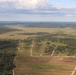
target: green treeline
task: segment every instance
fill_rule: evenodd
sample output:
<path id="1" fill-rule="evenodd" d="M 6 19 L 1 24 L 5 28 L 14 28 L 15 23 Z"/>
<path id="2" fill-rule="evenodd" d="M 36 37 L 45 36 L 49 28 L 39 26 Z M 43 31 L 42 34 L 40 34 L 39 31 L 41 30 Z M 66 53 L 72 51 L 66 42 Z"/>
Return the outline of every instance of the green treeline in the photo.
<path id="1" fill-rule="evenodd" d="M 16 41 L 12 40 L 0 40 L 0 75 L 12 75 L 12 70 L 15 66 L 15 64 L 13 62 L 16 55 L 17 47 L 17 45 L 18 41 L 14 40 Z"/>

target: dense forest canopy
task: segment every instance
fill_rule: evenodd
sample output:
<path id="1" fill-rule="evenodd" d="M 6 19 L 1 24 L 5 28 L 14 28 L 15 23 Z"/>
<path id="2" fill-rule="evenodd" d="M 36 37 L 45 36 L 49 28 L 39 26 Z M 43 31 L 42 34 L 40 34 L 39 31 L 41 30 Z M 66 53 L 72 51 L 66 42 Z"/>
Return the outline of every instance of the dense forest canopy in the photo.
<path id="1" fill-rule="evenodd" d="M 18 42 L 19 41 L 14 40 L 16 41 L 12 40 L 0 40 L 0 75 L 12 75 L 12 71 L 15 66 L 15 64 L 13 62 L 16 55 L 17 48 Z"/>

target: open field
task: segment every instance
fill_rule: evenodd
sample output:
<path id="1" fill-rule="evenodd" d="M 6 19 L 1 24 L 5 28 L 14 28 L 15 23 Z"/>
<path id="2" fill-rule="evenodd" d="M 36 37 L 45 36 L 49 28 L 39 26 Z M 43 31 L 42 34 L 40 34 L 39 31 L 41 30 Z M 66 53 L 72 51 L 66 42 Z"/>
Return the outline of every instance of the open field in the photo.
<path id="1" fill-rule="evenodd" d="M 71 75 L 75 67 L 76 63 L 76 58 L 74 57 L 27 57 L 21 56 L 23 57 L 19 57 L 15 58 L 17 59 L 15 63 L 16 63 L 16 67 L 15 72 L 16 75 Z"/>
<path id="2" fill-rule="evenodd" d="M 30 47 L 32 47 L 29 42 L 29 46 L 30 46 L 28 50 L 26 51 L 25 47 L 24 42 L 20 42 L 17 53 L 15 62 L 16 68 L 14 69 L 15 71 L 15 75 L 75 75 L 76 72 L 73 73 L 75 74 L 72 74 L 75 68 L 76 64 L 76 57 L 74 56 L 49 56 L 44 55 L 42 56 L 38 56 L 41 54 L 37 55 L 39 54 L 36 55 L 36 53 L 33 49 L 33 48 Z M 60 43 L 57 45 L 57 43 L 54 43 L 55 45 L 60 46 L 58 45 L 63 46 L 67 46 L 64 44 Z M 31 55 L 30 48 L 32 50 L 32 57 Z M 35 45 L 33 44 L 36 44 L 32 42 L 31 44 Z M 28 45 L 27 46 L 28 48 Z"/>
<path id="3" fill-rule="evenodd" d="M 36 33 L 40 33 L 38 32 L 42 33 L 40 32 L 44 33 L 55 34 L 53 33 L 57 34 L 55 33 L 61 33 L 68 34 L 76 36 L 75 32 L 76 34 L 76 29 L 70 27 L 60 28 L 38 28 L 36 27 L 32 28 L 34 27 L 29 27 L 18 25 L 8 25 L 5 27 L 16 30 L 18 31 L 11 31 L 10 33 L 10 31 L 6 33 L 2 34 L 0 34 L 0 39 L 25 39 L 29 37 L 36 36 L 35 32 Z M 35 34 L 32 34 L 33 33 Z"/>
<path id="4" fill-rule="evenodd" d="M 11 29 L 6 32 L 6 31 L 1 34 L 0 35 L 0 39 L 6 40 L 7 39 L 12 39 L 7 41 L 11 41 L 12 40 L 17 41 L 17 44 L 15 44 L 16 48 L 16 53 L 15 51 L 16 56 L 14 57 L 12 61 L 13 61 L 12 66 L 12 68 L 14 64 L 15 68 L 11 69 L 13 74 L 13 75 L 76 75 L 76 70 L 74 71 L 75 68 L 76 64 L 76 29 L 71 27 L 67 27 L 61 28 L 62 27 L 56 28 L 51 28 L 29 27 L 18 25 L 8 25 L 4 27 L 7 27 L 7 29 Z M 12 55 L 13 46 L 10 49 L 6 48 L 8 49 L 7 52 L 8 52 L 12 51 L 11 53 Z M 3 43 L 3 47 L 6 47 L 6 45 L 4 45 L 6 41 L 4 42 Z M 3 50 L 5 50 L 4 48 Z M 1 50 L 0 52 L 2 52 Z M 74 72 L 74 74 L 72 73 Z M 9 46 L 10 48 L 10 45 Z M 6 71 L 5 72 L 6 74 Z"/>

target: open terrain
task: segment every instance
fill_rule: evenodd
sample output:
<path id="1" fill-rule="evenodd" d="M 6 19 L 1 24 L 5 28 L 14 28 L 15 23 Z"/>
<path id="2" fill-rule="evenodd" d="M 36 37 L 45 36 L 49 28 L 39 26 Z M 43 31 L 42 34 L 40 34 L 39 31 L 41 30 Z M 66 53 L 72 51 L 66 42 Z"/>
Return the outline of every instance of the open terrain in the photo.
<path id="1" fill-rule="evenodd" d="M 14 69 L 15 71 L 15 75 L 75 75 L 76 71 L 76 47 L 74 51 L 74 47 L 73 49 L 75 42 L 75 37 L 68 36 L 67 38 L 67 35 L 55 34 L 51 34 L 53 35 L 45 35 L 44 37 L 44 35 L 40 37 L 33 37 L 32 39 L 32 37 L 22 41 L 20 41 L 18 48 L 16 59 L 15 64 L 16 64 L 16 68 Z M 74 45 L 69 45 L 72 43 Z M 72 53 L 70 50 L 71 47 Z M 52 46 L 54 46 L 53 48 L 52 50 Z M 64 42 L 64 43 L 61 42 L 65 41 Z"/>
<path id="2" fill-rule="evenodd" d="M 37 35 L 41 35 L 42 32 L 44 34 L 48 34 L 61 33 L 68 34 L 76 36 L 75 32 L 76 34 L 76 29 L 71 27 L 57 28 L 54 27 L 54 28 L 49 27 L 51 28 L 42 28 L 38 27 L 40 28 L 34 27 L 28 27 L 21 25 L 8 25 L 4 26 L 8 28 L 9 29 L 10 29 L 8 32 L 4 31 L 7 32 L 0 35 L 0 39 L 25 39 L 29 37 L 36 36 Z M 12 32 L 11 30 L 12 29 Z M 10 33 L 10 31 L 11 31 L 11 32 Z M 39 34 L 39 33 L 40 33 L 40 34 Z"/>
<path id="3" fill-rule="evenodd" d="M 43 27 L 43 25 L 41 25 L 41 27 L 37 25 L 38 26 L 30 25 L 21 25 L 17 24 L 19 25 L 5 25 L 4 28 L 3 26 L 1 31 L 0 29 L 0 51 L 1 57 L 0 61 L 3 61 L 1 62 L 0 63 L 0 75 L 18 75 L 76 75 L 76 28 L 71 26 L 67 26 L 63 25 L 63 27 L 55 27 L 57 26 L 51 27 Z M 7 58 L 9 60 L 9 64 L 7 60 Z M 4 56 L 6 55 L 7 57 Z M 3 63 L 4 62 L 6 63 Z"/>
<path id="4" fill-rule="evenodd" d="M 33 57 L 35 56 L 31 57 L 26 57 L 22 56 L 24 57 L 20 56 L 22 57 L 17 57 L 17 61 L 14 63 L 16 63 L 15 74 L 16 75 L 72 75 L 70 74 L 74 75 L 75 75 L 75 71 L 74 74 L 71 73 L 74 71 L 76 63 L 76 58 L 74 57 Z"/>

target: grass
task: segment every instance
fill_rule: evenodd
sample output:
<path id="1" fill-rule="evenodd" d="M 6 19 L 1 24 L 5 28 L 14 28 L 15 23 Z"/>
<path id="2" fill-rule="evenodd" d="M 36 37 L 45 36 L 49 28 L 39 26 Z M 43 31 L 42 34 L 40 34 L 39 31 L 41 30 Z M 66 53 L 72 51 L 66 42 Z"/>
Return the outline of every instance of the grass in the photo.
<path id="1" fill-rule="evenodd" d="M 15 62 L 16 66 L 15 73 L 18 75 L 26 75 L 27 72 L 27 75 L 36 75 L 38 72 L 38 75 L 71 75 L 71 72 L 69 71 L 72 71 L 74 67 L 71 67 L 75 65 L 76 65 L 76 64 L 73 64 L 74 61 L 74 63 L 76 62 L 75 59 L 72 63 L 67 61 L 66 59 L 65 61 L 66 57 L 65 58 L 63 57 L 58 57 L 60 58 L 56 57 L 56 58 L 54 57 L 40 56 L 41 53 L 43 53 L 45 48 L 46 44 L 47 41 L 43 41 L 42 44 L 44 45 L 40 47 L 40 51 L 39 52 L 35 52 L 35 50 L 33 50 L 33 55 L 35 56 L 31 57 L 30 56 L 30 51 L 29 49 L 31 48 L 27 49 L 21 47 L 23 47 L 25 46 L 21 43 L 20 45 L 22 50 L 17 52 L 16 60 Z M 22 40 L 27 38 L 30 37 L 35 36 L 33 35 L 17 35 L 20 33 L 28 33 L 43 32 L 47 32 L 51 34 L 57 33 L 61 34 L 62 33 L 70 35 L 72 34 L 72 35 L 76 36 L 76 29 L 68 28 L 63 28 L 65 29 L 59 28 L 34 28 L 28 27 L 18 26 L 14 25 L 16 26 L 9 26 L 8 28 L 18 29 L 22 31 L 14 31 L 6 33 L 0 35 L 0 39 L 20 39 Z M 50 42 L 50 45 L 63 46 L 67 46 L 66 44 L 58 42 Z M 76 71 L 75 74 L 76 75 Z"/>
<path id="2" fill-rule="evenodd" d="M 76 34 L 76 29 L 71 28 L 67 27 L 63 29 L 64 28 L 40 28 L 26 27 L 18 25 L 13 26 L 15 25 L 10 25 L 8 26 L 7 27 L 7 28 L 16 29 L 17 30 L 21 30 L 19 31 L 14 31 L 6 33 L 0 35 L 0 39 L 21 39 L 21 40 L 25 39 L 29 37 L 36 36 L 34 35 L 21 35 L 21 33 L 33 33 L 42 32 L 46 32 L 52 34 L 62 32 L 60 34 L 62 33 L 66 34 L 70 34 L 76 36 L 75 32 Z M 20 34 L 20 35 L 19 36 L 19 34 Z"/>
<path id="3" fill-rule="evenodd" d="M 75 75 L 76 75 L 76 70 L 74 74 Z"/>
<path id="4" fill-rule="evenodd" d="M 20 58 L 17 58 L 16 62 L 16 66 L 15 73 L 18 74 L 23 75 L 21 74 L 25 75 L 27 72 L 27 75 L 37 75 L 35 74 L 44 75 L 48 75 L 46 74 L 51 75 L 61 75 L 59 74 L 64 75 L 71 75 L 71 73 L 74 68 L 74 63 L 76 60 L 72 60 L 74 61 L 71 63 L 67 61 L 66 63 L 66 59 L 67 57 L 35 57 L 36 56 L 31 57 L 27 57 L 23 56 L 24 57 L 17 56 Z M 72 59 L 68 57 L 69 58 L 70 60 Z"/>
<path id="5" fill-rule="evenodd" d="M 28 52 L 26 52 L 26 49 L 24 48 L 25 44 L 23 42 L 19 44 L 19 47 L 22 49 L 19 49 L 23 51 L 18 51 L 17 54 L 15 64 L 16 64 L 16 68 L 15 71 L 16 75 L 19 75 L 17 74 L 22 75 L 26 75 L 24 74 L 31 75 L 37 75 L 35 74 L 40 75 L 48 75 L 46 74 L 51 75 L 61 75 L 59 74 L 66 75 L 70 75 L 72 70 L 74 69 L 74 65 L 76 61 L 75 59 L 73 60 L 74 59 L 67 57 L 69 58 L 65 57 L 57 57 L 43 56 L 39 56 L 40 54 L 39 52 L 38 57 L 36 53 L 38 52 L 34 52 L 34 49 L 33 51 L 35 54 L 36 55 L 32 54 L 35 55 L 31 57 L 30 55 L 29 57 L 30 52 L 29 54 L 26 54 L 31 51 L 28 50 Z M 56 42 L 52 42 L 52 44 L 57 45 L 64 45 L 66 44 Z M 43 42 L 42 41 L 43 47 L 41 48 L 42 50 L 45 45 L 46 43 L 46 41 L 44 45 Z M 67 59 L 72 60 L 72 63 L 67 61 L 69 60 Z M 25 56 L 27 55 L 29 56 Z M 43 53 L 43 50 L 42 51 Z"/>
<path id="6" fill-rule="evenodd" d="M 69 57 L 56 57 L 44 56 L 40 56 L 39 57 L 40 53 L 44 51 L 45 50 L 40 51 L 39 54 L 36 54 L 38 52 L 35 52 L 34 51 L 33 49 L 33 54 L 34 52 L 35 54 L 36 55 L 32 54 L 35 56 L 30 57 L 32 56 L 26 56 L 26 54 L 28 55 L 31 53 L 28 54 L 26 53 L 30 52 L 28 48 L 28 52 L 26 52 L 26 49 L 24 47 L 25 44 L 23 42 L 19 44 L 20 47 L 22 51 L 18 51 L 17 54 L 15 64 L 16 64 L 16 68 L 15 71 L 16 75 L 19 75 L 17 74 L 22 75 L 27 75 L 25 74 L 30 75 L 48 75 L 46 74 L 51 75 L 62 75 L 60 74 L 65 75 L 70 75 L 73 69 L 74 69 L 75 63 L 76 62 L 75 58 L 73 59 Z M 56 42 L 51 42 L 50 45 L 53 44 L 51 45 L 55 44 L 54 45 L 66 46 L 67 45 L 62 43 Z M 44 44 L 43 45 L 43 48 L 42 46 L 40 50 L 44 48 L 46 46 L 46 42 L 45 41 L 40 43 Z M 73 62 L 68 62 L 68 60 L 72 61 Z"/>
<path id="7" fill-rule="evenodd" d="M 66 44 L 58 42 L 52 42 L 49 44 L 53 45 L 60 46 L 68 46 Z"/>
<path id="8" fill-rule="evenodd" d="M 33 69 L 42 70 L 50 70 L 48 69 L 52 70 L 56 70 L 61 69 L 61 66 L 54 64 L 50 64 L 50 65 L 42 63 L 31 63 L 27 65 Z"/>

